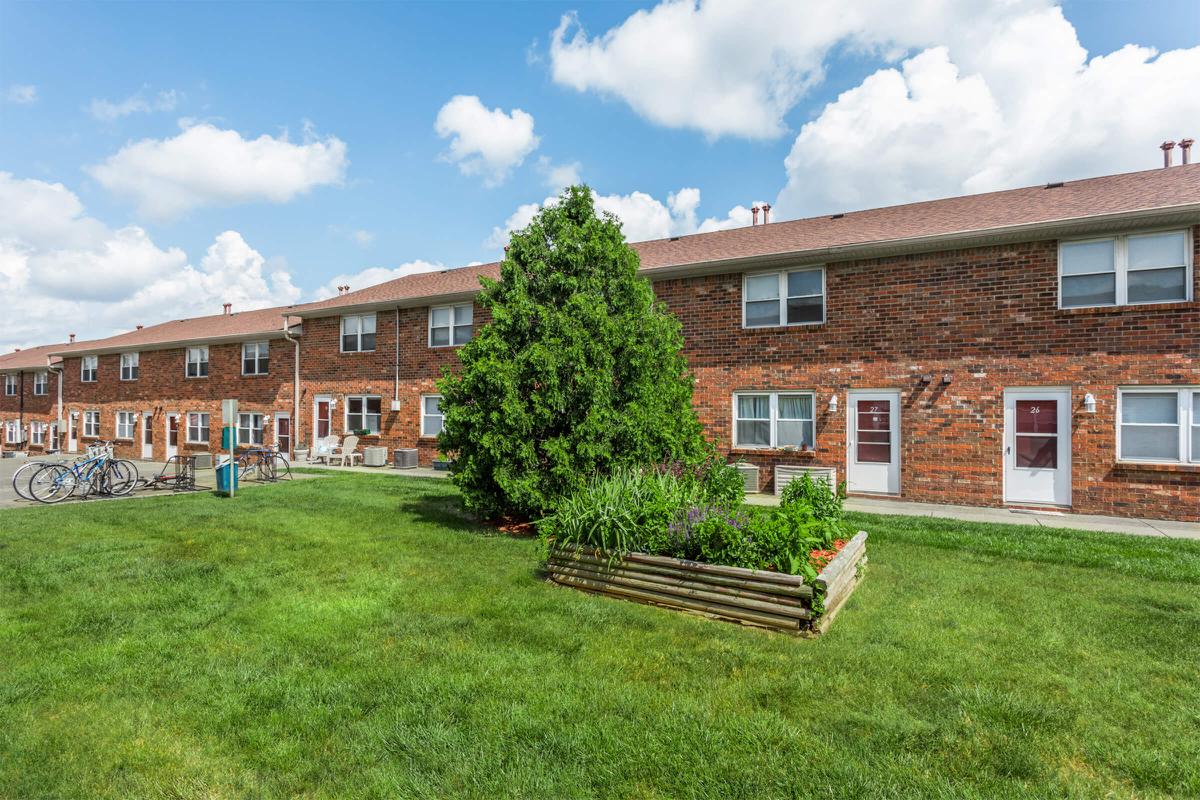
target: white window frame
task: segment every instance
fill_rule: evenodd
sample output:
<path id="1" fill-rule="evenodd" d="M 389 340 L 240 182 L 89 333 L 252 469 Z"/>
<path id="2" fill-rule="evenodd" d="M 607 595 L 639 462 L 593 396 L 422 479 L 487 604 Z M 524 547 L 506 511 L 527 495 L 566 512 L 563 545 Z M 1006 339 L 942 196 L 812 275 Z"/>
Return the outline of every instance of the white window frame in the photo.
<path id="1" fill-rule="evenodd" d="M 185 442 L 189 444 L 209 444 L 211 433 L 210 421 L 211 422 L 210 414 L 206 412 L 187 412 L 185 416 Z M 204 431 L 209 432 L 203 436 L 199 435 L 200 431 Z M 197 431 L 197 435 L 193 438 L 193 430 Z M 197 424 L 193 425 L 193 418 Z"/>
<path id="2" fill-rule="evenodd" d="M 15 420 L 10 420 L 5 423 L 5 444 L 21 444 L 21 430 L 19 422 Z"/>
<path id="3" fill-rule="evenodd" d="M 5 396 L 17 396 L 19 391 L 19 375 L 15 373 L 9 373 L 4 376 L 5 383 L 4 390 Z"/>
<path id="4" fill-rule="evenodd" d="M 100 434 L 100 412 L 97 410 L 85 410 L 83 413 L 83 421 L 82 436 L 92 438 L 99 438 Z"/>
<path id="5" fill-rule="evenodd" d="M 436 439 L 444 428 L 444 413 L 441 409 L 440 403 L 444 400 L 442 394 L 422 394 L 420 400 L 420 425 L 419 434 L 421 438 L 429 438 Z M 426 399 L 438 398 L 439 404 L 439 413 L 436 415 L 426 413 Z M 426 420 L 431 420 L 436 418 L 441 421 L 438 432 L 432 434 L 426 433 Z"/>
<path id="6" fill-rule="evenodd" d="M 46 432 L 48 427 L 47 423 L 36 421 L 30 423 L 30 445 L 36 445 L 45 446 L 46 438 Z"/>
<path id="7" fill-rule="evenodd" d="M 751 450 L 776 450 L 783 449 L 800 452 L 801 448 L 794 445 L 786 445 L 782 446 L 778 445 L 779 401 L 780 396 L 806 396 L 811 400 L 812 418 L 801 420 L 785 420 L 790 421 L 812 422 L 813 438 L 812 446 L 815 450 L 816 438 L 816 421 L 817 413 L 815 392 L 811 390 L 744 390 L 732 393 L 732 421 L 731 436 L 734 449 Z M 738 423 L 741 419 L 738 414 L 739 397 L 769 396 L 769 444 L 743 444 L 738 441 Z"/>
<path id="8" fill-rule="evenodd" d="M 265 444 L 265 433 L 264 414 L 253 412 L 243 412 L 238 414 L 236 433 L 236 445 L 261 446 Z"/>
<path id="9" fill-rule="evenodd" d="M 473 302 L 457 304 L 430 306 L 428 316 L 428 347 L 435 348 L 462 347 L 473 337 L 474 329 L 474 311 Z M 457 322 L 462 308 L 468 309 L 471 315 L 471 334 L 464 342 L 456 342 L 454 338 L 456 328 L 466 324 Z M 433 344 L 433 333 L 436 328 L 448 328 L 448 344 Z M 440 310 L 449 310 L 449 326 L 434 326 L 434 313 Z"/>
<path id="10" fill-rule="evenodd" d="M 742 329 L 759 329 L 785 327 L 798 327 L 824 325 L 827 320 L 827 299 L 826 270 L 824 265 L 816 265 L 789 269 L 752 272 L 743 273 L 741 303 Z M 787 276 L 792 273 L 818 271 L 821 276 L 821 319 L 818 321 L 787 323 Z M 746 319 L 747 297 L 747 283 L 750 278 L 759 277 L 775 274 L 778 278 L 779 323 L 767 325 L 748 325 Z M 797 295 L 794 297 L 813 297 L 817 295 Z"/>
<path id="11" fill-rule="evenodd" d="M 269 374 L 269 357 L 270 345 L 269 341 L 243 342 L 241 350 L 241 368 L 243 376 L 260 376 Z M 254 371 L 246 371 L 247 360 L 254 362 Z M 253 356 L 248 355 L 248 348 L 253 348 Z"/>
<path id="12" fill-rule="evenodd" d="M 1085 308 L 1112 308 L 1128 306 L 1148 306 L 1193 301 L 1193 260 L 1194 246 L 1191 228 L 1166 228 L 1138 231 L 1133 233 L 1059 240 L 1057 250 L 1058 271 L 1057 302 L 1059 310 L 1069 310 Z M 1168 265 L 1130 270 L 1128 266 L 1128 239 L 1164 234 L 1168 233 L 1183 233 L 1184 239 L 1185 297 L 1181 299 L 1132 302 L 1128 300 L 1128 276 L 1130 272 L 1177 267 L 1177 265 Z M 1114 247 L 1115 303 L 1109 304 L 1063 306 L 1063 278 L 1097 274 L 1109 274 L 1108 272 L 1080 273 L 1070 276 L 1063 274 L 1063 246 L 1112 240 Z"/>
<path id="13" fill-rule="evenodd" d="M 1200 392 L 1200 385 L 1182 386 L 1171 385 L 1163 386 L 1140 385 L 1133 387 L 1118 387 L 1118 400 L 1115 424 L 1116 428 L 1116 450 L 1118 462 L 1132 464 L 1162 464 L 1175 465 L 1200 463 L 1200 452 L 1192 452 L 1191 441 L 1193 428 L 1200 427 L 1200 420 L 1193 412 L 1194 406 L 1193 395 Z M 1123 409 L 1125 397 L 1132 394 L 1176 394 L 1177 404 L 1177 426 L 1172 426 L 1165 423 L 1157 423 L 1162 427 L 1178 427 L 1177 459 L 1128 458 L 1123 455 L 1122 446 Z M 1154 426 L 1154 423 L 1129 423 L 1135 425 Z"/>
<path id="14" fill-rule="evenodd" d="M 345 431 L 349 433 L 356 430 L 365 429 L 374 434 L 381 434 L 383 413 L 382 408 L 382 397 L 378 395 L 371 395 L 349 395 L 345 397 L 343 422 Z M 352 427 L 349 422 L 351 401 L 361 400 L 363 404 L 361 413 L 357 415 L 362 418 L 363 425 Z M 368 414 L 366 406 L 366 400 L 379 400 L 379 414 Z M 374 428 L 367 424 L 369 416 L 376 416 L 380 419 L 378 425 Z"/>
<path id="15" fill-rule="evenodd" d="M 185 347 L 185 379 L 196 379 L 207 378 L 209 373 L 209 349 L 207 346 Z M 191 374 L 193 365 L 196 367 L 196 375 Z M 203 367 L 203 374 L 201 374 L 201 364 Z M 192 358 L 194 354 L 197 358 Z"/>
<path id="16" fill-rule="evenodd" d="M 343 315 L 339 321 L 339 348 L 341 353 L 351 353 L 374 352 L 378 343 L 378 319 L 375 313 Z M 364 333 L 362 321 L 368 318 L 372 320 L 372 330 L 369 334 L 376 337 L 373 347 L 367 349 L 362 346 L 363 337 L 368 334 Z M 355 335 L 357 347 L 348 351 L 345 347 L 345 339 L 346 335 Z M 356 331 L 352 334 L 346 333 L 346 323 L 351 320 L 357 320 Z"/>
<path id="17" fill-rule="evenodd" d="M 136 430 L 137 415 L 133 412 L 125 411 L 120 411 L 116 413 L 115 422 L 115 432 L 114 439 L 126 441 L 133 441 Z M 127 436 L 122 432 L 123 420 L 127 420 Z"/>
<path id="18" fill-rule="evenodd" d="M 37 396 L 46 396 L 48 393 L 48 371 L 42 370 L 34 373 L 33 395 Z"/>
<path id="19" fill-rule="evenodd" d="M 81 383 L 97 382 L 98 378 L 98 356 L 93 355 L 81 357 Z"/>
<path id="20" fill-rule="evenodd" d="M 119 379 L 122 381 L 134 381 L 138 380 L 140 369 L 140 354 L 137 352 L 123 353 L 120 356 L 120 375 Z"/>

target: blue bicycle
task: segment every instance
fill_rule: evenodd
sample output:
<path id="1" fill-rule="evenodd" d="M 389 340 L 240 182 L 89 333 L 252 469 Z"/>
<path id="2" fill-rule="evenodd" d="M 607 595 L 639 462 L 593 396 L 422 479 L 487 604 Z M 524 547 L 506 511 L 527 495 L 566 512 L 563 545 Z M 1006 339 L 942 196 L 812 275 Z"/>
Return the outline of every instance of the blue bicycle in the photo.
<path id="1" fill-rule="evenodd" d="M 33 474 L 30 480 L 28 493 L 33 499 L 46 504 L 58 503 L 77 493 L 83 498 L 93 495 L 106 496 L 121 496 L 129 494 L 138 484 L 138 473 L 135 465 L 130 462 L 112 458 L 112 445 L 108 444 L 95 455 L 73 464 L 47 464 Z"/>

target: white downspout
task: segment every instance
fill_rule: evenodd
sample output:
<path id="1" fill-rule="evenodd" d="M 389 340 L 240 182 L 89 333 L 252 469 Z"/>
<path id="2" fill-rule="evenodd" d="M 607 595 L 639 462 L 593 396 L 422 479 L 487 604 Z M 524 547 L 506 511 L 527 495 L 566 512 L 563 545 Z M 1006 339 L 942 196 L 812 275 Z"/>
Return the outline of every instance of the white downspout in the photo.
<path id="1" fill-rule="evenodd" d="M 59 440 L 63 439 L 65 435 L 63 429 L 64 425 L 63 406 L 63 367 L 50 364 L 50 358 L 47 356 L 48 370 L 55 373 L 57 377 L 57 412 L 55 426 L 56 434 L 55 449 L 63 450 L 59 445 Z"/>
<path id="2" fill-rule="evenodd" d="M 293 343 L 294 347 L 294 368 L 293 383 L 294 391 L 292 419 L 292 433 L 290 440 L 291 451 L 288 455 L 292 458 L 295 448 L 295 444 L 299 438 L 301 430 L 300 395 L 300 342 L 289 334 L 288 315 L 284 314 L 283 319 L 283 334 L 285 339 Z"/>
<path id="3" fill-rule="evenodd" d="M 393 411 L 399 402 L 399 385 L 400 351 L 399 320 L 399 307 L 396 306 L 394 313 L 395 357 Z"/>

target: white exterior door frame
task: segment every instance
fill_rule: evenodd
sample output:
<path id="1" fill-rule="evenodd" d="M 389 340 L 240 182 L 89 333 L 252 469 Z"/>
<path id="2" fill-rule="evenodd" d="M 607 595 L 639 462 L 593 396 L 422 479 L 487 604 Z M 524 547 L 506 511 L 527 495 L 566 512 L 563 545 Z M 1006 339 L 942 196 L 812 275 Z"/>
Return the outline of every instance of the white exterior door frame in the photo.
<path id="1" fill-rule="evenodd" d="M 313 403 L 313 442 L 314 448 L 317 439 L 323 437 L 320 432 L 322 419 L 326 421 L 326 433 L 323 435 L 333 435 L 334 428 L 333 421 L 335 411 L 334 408 L 334 399 L 332 395 L 324 394 L 314 396 Z M 326 414 L 323 419 L 320 415 L 319 408 L 322 403 L 326 403 Z"/>
<path id="2" fill-rule="evenodd" d="M 1071 505 L 1072 395 L 1070 387 L 1024 387 L 1004 389 L 1003 493 L 1005 503 L 1062 506 Z"/>
<path id="3" fill-rule="evenodd" d="M 78 425 L 78 417 L 76 416 L 79 412 L 68 411 L 67 416 L 67 450 L 71 453 L 77 453 L 79 448 Z"/>
<path id="4" fill-rule="evenodd" d="M 288 444 L 285 454 L 290 458 L 291 456 L 292 440 L 293 436 L 291 424 L 291 416 L 289 412 L 276 412 L 273 419 L 274 431 L 274 444 L 279 449 L 281 422 L 286 422 L 287 432 L 286 436 Z"/>
<path id="5" fill-rule="evenodd" d="M 181 435 L 180 424 L 180 414 L 176 412 L 167 412 L 164 417 L 164 424 L 165 434 L 164 438 L 165 452 L 165 458 L 168 459 L 179 454 L 178 443 Z M 173 445 L 171 439 L 171 424 L 173 420 L 175 423 L 175 444 Z"/>
<path id="6" fill-rule="evenodd" d="M 858 493 L 899 495 L 901 490 L 901 394 L 899 390 L 856 390 L 848 390 L 846 411 L 847 423 L 847 492 Z"/>
<path id="7" fill-rule="evenodd" d="M 142 427 L 141 434 L 141 456 L 143 460 L 153 460 L 153 412 L 145 411 L 141 414 Z"/>

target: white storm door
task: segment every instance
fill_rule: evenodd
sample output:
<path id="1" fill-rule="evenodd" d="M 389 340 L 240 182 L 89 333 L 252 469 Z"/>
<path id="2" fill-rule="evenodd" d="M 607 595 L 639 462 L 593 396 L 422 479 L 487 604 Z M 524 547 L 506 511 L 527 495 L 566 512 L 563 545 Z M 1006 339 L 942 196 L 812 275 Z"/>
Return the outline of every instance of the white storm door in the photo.
<path id="1" fill-rule="evenodd" d="M 180 415 L 176 413 L 170 413 L 166 415 L 166 425 L 165 457 L 169 459 L 174 456 L 178 455 L 179 433 L 179 419 Z"/>
<path id="2" fill-rule="evenodd" d="M 142 417 L 142 441 L 141 456 L 143 460 L 152 460 L 153 456 L 153 424 L 152 420 L 153 416 L 151 412 L 143 412 Z"/>
<path id="3" fill-rule="evenodd" d="M 900 392 L 849 391 L 848 396 L 847 421 L 848 430 L 847 477 L 847 491 L 859 493 L 900 494 Z"/>
<path id="4" fill-rule="evenodd" d="M 1004 502 L 1068 506 L 1071 501 L 1071 391 L 1066 389 L 1005 390 Z"/>

